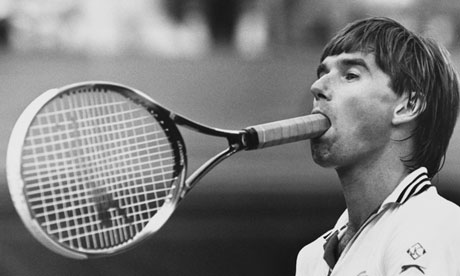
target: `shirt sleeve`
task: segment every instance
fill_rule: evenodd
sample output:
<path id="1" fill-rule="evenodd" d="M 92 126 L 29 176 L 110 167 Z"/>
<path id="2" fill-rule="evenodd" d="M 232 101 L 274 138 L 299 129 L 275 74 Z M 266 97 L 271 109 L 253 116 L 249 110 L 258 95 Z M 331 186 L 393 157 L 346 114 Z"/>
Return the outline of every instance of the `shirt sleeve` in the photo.
<path id="1" fill-rule="evenodd" d="M 384 275 L 399 276 L 436 276 L 440 275 L 453 276 L 460 276 L 460 239 L 458 233 L 453 233 L 450 225 L 446 225 L 442 223 L 435 223 L 426 225 L 422 222 L 418 223 L 412 223 L 395 229 L 402 229 L 400 232 L 396 231 L 394 237 L 386 248 L 382 262 Z"/>

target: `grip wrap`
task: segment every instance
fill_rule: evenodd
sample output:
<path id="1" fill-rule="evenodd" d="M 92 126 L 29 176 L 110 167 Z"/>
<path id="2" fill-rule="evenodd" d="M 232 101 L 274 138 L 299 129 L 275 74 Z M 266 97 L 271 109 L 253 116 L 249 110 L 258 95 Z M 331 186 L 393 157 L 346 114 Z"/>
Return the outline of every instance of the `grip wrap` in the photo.
<path id="1" fill-rule="evenodd" d="M 247 132 L 247 149 L 258 149 L 288 143 L 314 138 L 323 134 L 330 126 L 330 122 L 328 118 L 321 114 L 310 114 L 312 115 L 303 116 L 269 123 L 252 126 L 245 129 Z"/>

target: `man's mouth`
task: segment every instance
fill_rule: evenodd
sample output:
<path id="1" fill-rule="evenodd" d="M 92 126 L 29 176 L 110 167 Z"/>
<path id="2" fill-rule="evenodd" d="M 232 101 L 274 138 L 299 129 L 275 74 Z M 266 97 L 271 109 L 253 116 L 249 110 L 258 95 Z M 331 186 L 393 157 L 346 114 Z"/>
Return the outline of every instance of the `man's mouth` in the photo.
<path id="1" fill-rule="evenodd" d="M 323 116 L 324 116 L 324 120 L 321 120 L 317 123 L 321 124 L 321 126 L 324 130 L 323 132 L 319 134 L 316 138 L 318 138 L 325 134 L 330 127 L 331 126 L 331 122 L 328 116 L 326 115 L 318 109 L 313 109 L 315 110 L 312 110 L 311 114 L 319 114 Z"/>

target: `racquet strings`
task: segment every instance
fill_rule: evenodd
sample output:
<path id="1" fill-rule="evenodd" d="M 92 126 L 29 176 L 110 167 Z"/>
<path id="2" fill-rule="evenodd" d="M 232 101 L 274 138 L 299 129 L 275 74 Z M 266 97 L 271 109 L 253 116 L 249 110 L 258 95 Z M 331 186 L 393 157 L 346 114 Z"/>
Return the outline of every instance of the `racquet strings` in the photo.
<path id="1" fill-rule="evenodd" d="M 47 103 L 36 116 L 29 129 L 24 144 L 22 158 L 22 175 L 24 183 L 24 192 L 29 209 L 39 225 L 50 237 L 67 247 L 80 250 L 92 250 L 105 249 L 120 245 L 132 239 L 143 230 L 147 223 L 165 203 L 172 198 L 176 188 L 174 166 L 175 162 L 174 153 L 164 129 L 142 105 L 135 103 L 122 94 L 112 91 L 93 90 L 88 88 L 63 94 Z"/>

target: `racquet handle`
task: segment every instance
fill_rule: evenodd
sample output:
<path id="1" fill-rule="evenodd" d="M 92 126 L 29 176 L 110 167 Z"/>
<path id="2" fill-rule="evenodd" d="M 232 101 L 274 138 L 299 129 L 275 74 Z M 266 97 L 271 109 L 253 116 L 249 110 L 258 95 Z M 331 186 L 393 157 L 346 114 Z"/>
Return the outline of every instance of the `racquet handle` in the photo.
<path id="1" fill-rule="evenodd" d="M 245 128 L 247 134 L 246 138 L 247 150 L 254 149 L 258 149 L 303 140 L 319 137 L 321 135 L 330 127 L 330 122 L 328 118 L 321 114 L 310 114 L 312 115 L 303 116 L 269 123 L 252 126 Z"/>

